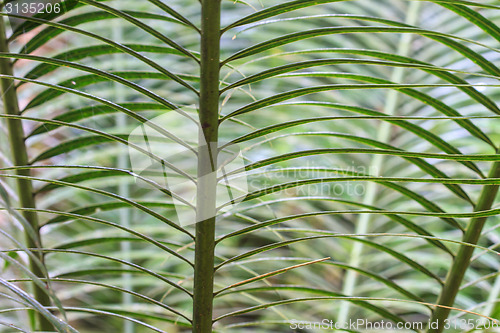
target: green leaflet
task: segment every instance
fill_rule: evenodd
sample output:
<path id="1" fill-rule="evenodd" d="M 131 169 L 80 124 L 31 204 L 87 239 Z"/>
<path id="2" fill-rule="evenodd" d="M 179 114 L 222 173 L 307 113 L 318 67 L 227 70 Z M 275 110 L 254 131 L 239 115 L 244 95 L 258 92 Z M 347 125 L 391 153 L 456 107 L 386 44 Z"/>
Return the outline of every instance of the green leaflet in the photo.
<path id="1" fill-rule="evenodd" d="M 197 93 L 196 89 L 184 81 L 179 78 L 175 77 L 172 73 L 163 67 L 156 63 L 150 59 L 131 49 L 125 46 L 115 42 L 109 39 L 87 31 L 75 28 L 69 25 L 58 23 L 38 19 L 31 17 L 33 18 L 25 18 L 26 20 L 36 22 L 43 23 L 51 27 L 53 27 L 58 31 L 70 31 L 78 33 L 82 35 L 90 37 L 105 43 L 114 47 L 136 58 L 154 68 L 160 72 L 170 77 L 180 84 L 192 91 Z M 33 52 L 38 47 L 30 49 L 25 48 L 23 53 Z M 0 12 L 0 16 L 6 16 L 6 14 Z M 195 56 L 192 57 L 196 58 Z"/>
<path id="2" fill-rule="evenodd" d="M 120 53 L 121 51 L 110 45 L 97 44 L 92 46 L 77 48 L 64 52 L 52 57 L 52 59 L 58 59 L 72 62 L 96 56 L 106 55 Z M 153 53 L 170 54 L 180 56 L 184 56 L 181 52 L 172 48 L 168 47 L 154 45 L 140 44 L 125 44 L 126 47 L 138 52 L 146 52 Z M 42 76 L 50 73 L 60 68 L 59 66 L 46 63 L 41 63 L 25 75 L 24 77 L 32 79 L 36 79 Z M 19 85 L 25 84 L 22 81 Z"/>
<path id="3" fill-rule="evenodd" d="M 397 27 L 375 26 L 353 27 L 334 27 L 314 29 L 290 34 L 283 36 L 249 47 L 238 52 L 223 61 L 223 64 L 231 62 L 235 60 L 258 54 L 271 49 L 291 43 L 311 38 L 336 34 L 357 33 L 410 33 L 422 35 L 438 41 L 460 52 L 471 51 L 466 47 L 459 44 L 452 39 L 453 38 L 486 47 L 485 45 L 471 40 L 461 38 L 454 36 L 441 33 L 407 26 L 401 24 Z M 382 21 L 386 23 L 392 22 L 387 20 L 377 20 Z M 499 52 L 497 49 L 491 48 L 494 51 Z M 498 67 L 496 70 L 498 76 Z"/>
<path id="4" fill-rule="evenodd" d="M 274 95 L 249 104 L 238 109 L 222 117 L 221 122 L 229 118 L 246 113 L 274 105 L 295 98 L 315 93 L 328 91 L 343 90 L 368 89 L 395 89 L 405 94 L 421 101 L 433 107 L 437 110 L 448 116 L 461 116 L 455 110 L 439 100 L 417 90 L 413 88 L 420 85 L 408 85 L 396 84 L 386 80 L 361 75 L 337 73 L 321 73 L 322 77 L 331 75 L 331 76 L 350 79 L 367 82 L 371 84 L 341 84 L 317 86 L 298 89 Z M 494 147 L 493 142 L 476 126 L 471 122 L 467 120 L 457 120 L 455 121 L 463 127 L 473 135 Z M 317 76 L 319 73 L 305 73 L 296 75 L 312 75 Z"/>
<path id="5" fill-rule="evenodd" d="M 66 112 L 61 115 L 54 117 L 54 121 L 58 121 L 61 123 L 48 123 L 42 124 L 35 128 L 27 137 L 35 136 L 41 134 L 46 133 L 66 125 L 82 120 L 96 116 L 119 112 L 115 109 L 105 105 L 94 105 Z M 123 103 L 119 105 L 132 112 L 136 112 L 152 110 L 164 111 L 164 105 L 153 103 Z"/>

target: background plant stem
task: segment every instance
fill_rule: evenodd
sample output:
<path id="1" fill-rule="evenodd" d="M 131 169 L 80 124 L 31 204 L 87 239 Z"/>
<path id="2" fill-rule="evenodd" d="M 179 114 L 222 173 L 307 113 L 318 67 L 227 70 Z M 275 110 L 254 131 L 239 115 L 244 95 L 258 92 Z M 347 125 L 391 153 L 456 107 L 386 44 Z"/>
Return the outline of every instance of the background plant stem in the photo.
<path id="1" fill-rule="evenodd" d="M 193 317 L 193 332 L 200 333 L 207 333 L 212 331 L 213 294 L 214 276 L 215 221 L 216 203 L 216 168 L 219 115 L 220 34 L 220 0 L 202 0 L 201 47 L 201 66 L 199 116 L 201 129 L 199 135 L 197 205 L 197 218 L 196 233 Z"/>
<path id="2" fill-rule="evenodd" d="M 24 166 L 29 164 L 28 159 L 24 132 L 21 120 L 9 119 L 6 121 L 13 166 Z M 0 79 L 3 104 L 4 108 L 3 113 L 10 115 L 19 115 L 19 107 L 17 95 L 13 80 L 5 79 Z M 42 246 L 37 213 L 25 211 L 22 214 L 24 218 L 31 226 L 35 235 L 35 239 L 31 236 L 29 232 L 25 230 L 26 248 L 42 248 Z M 16 182 L 19 199 L 19 205 L 23 208 L 36 208 L 33 192 L 31 180 L 23 179 L 17 179 Z M 44 306 L 51 306 L 49 294 L 41 288 L 33 283 L 33 289 L 34 297 L 38 302 Z M 36 328 L 32 329 L 42 331 L 53 331 L 53 325 L 41 314 L 36 312 Z M 2 17 L 0 24 L 0 52 L 8 53 L 9 49 L 6 37 L 6 29 L 4 21 Z M 13 75 L 13 67 L 9 58 L 2 58 L 0 61 L 0 73 L 4 75 Z M 29 261 L 30 269 L 37 277 L 46 278 L 43 268 L 30 258 Z M 14 172 L 22 176 L 30 176 L 30 169 L 19 169 Z M 38 257 L 39 261 L 43 263 L 43 253 L 34 253 Z"/>
<path id="3" fill-rule="evenodd" d="M 354 270 L 348 270 L 344 279 L 344 283 L 342 293 L 349 296 L 354 294 L 358 273 Z M 388 115 L 395 115 L 399 101 L 399 92 L 391 89 L 387 94 L 387 102 L 384 109 L 384 113 Z M 360 266 L 363 249 L 363 242 L 354 242 L 350 256 L 349 265 L 355 267 Z M 412 25 L 417 23 L 421 6 L 421 2 L 417 1 L 410 3 L 407 12 L 406 23 Z M 378 185 L 373 182 L 369 182 L 366 187 L 366 191 L 363 200 L 363 204 L 370 205 L 374 205 L 376 201 Z M 401 37 L 398 47 L 397 54 L 403 56 L 408 56 L 411 49 L 411 42 L 414 37 L 410 34 L 404 34 Z M 355 234 L 365 234 L 369 232 L 369 228 L 372 216 L 369 214 L 362 214 L 356 223 Z M 372 160 L 368 169 L 372 176 L 380 176 L 384 161 L 384 155 L 375 155 Z M 377 140 L 381 142 L 389 142 L 390 136 L 392 125 L 387 122 L 382 122 L 377 133 Z M 338 322 L 346 322 L 349 318 L 351 302 L 343 302 L 338 315 Z M 402 82 L 406 68 L 399 67 L 394 69 L 391 78 L 392 82 Z"/>
<path id="4" fill-rule="evenodd" d="M 474 247 L 461 245 L 446 278 L 445 284 L 438 299 L 437 304 L 449 307 L 453 306 L 455 299 L 457 295 L 465 274 L 470 264 L 470 260 L 474 251 Z M 488 217 L 472 218 L 461 241 L 471 244 L 477 244 L 487 218 Z M 481 211 L 491 209 L 499 189 L 499 185 L 485 185 L 481 193 L 480 197 L 474 211 Z M 441 333 L 444 329 L 445 321 L 448 317 L 451 310 L 447 308 L 437 307 L 431 317 L 430 323 L 438 322 L 438 328 L 428 328 L 428 333 Z M 488 178 L 500 178 L 500 162 L 495 162 L 490 171 Z M 497 149 L 497 154 L 500 153 L 500 149 Z"/>
<path id="5" fill-rule="evenodd" d="M 120 210 L 120 222 L 124 227 L 131 228 L 133 210 L 125 208 Z M 120 147 L 121 154 L 117 157 L 117 165 L 119 169 L 129 169 L 130 167 L 128 151 Z M 123 43 L 123 33 L 122 22 L 118 20 L 113 22 L 112 31 L 113 40 L 118 42 Z M 126 92 L 122 84 L 114 83 L 114 101 L 117 103 L 126 102 Z M 127 241 L 123 241 L 119 244 L 123 260 L 131 262 L 131 242 Z M 133 279 L 131 273 L 125 271 L 122 275 L 122 284 L 124 289 L 133 291 Z M 122 131 L 126 129 L 128 124 L 127 120 L 128 116 L 120 112 L 116 117 L 116 124 L 118 131 Z M 116 70 L 122 70 L 126 69 L 126 57 L 119 53 L 114 55 Z M 118 192 L 120 196 L 128 198 L 131 194 L 128 182 L 120 182 Z M 123 308 L 127 309 L 133 307 L 133 298 L 131 294 L 123 292 L 122 299 Z M 123 321 L 123 333 L 135 333 L 135 328 L 134 323 L 130 321 Z M 128 268 L 126 265 L 123 265 L 124 270 Z M 119 8 L 119 2 L 115 5 Z"/>

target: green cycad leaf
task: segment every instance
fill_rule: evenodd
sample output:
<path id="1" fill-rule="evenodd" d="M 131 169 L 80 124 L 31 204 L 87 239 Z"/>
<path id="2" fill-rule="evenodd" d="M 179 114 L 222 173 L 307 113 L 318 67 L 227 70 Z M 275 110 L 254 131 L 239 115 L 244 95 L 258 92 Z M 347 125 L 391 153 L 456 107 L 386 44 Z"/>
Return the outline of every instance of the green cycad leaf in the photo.
<path id="1" fill-rule="evenodd" d="M 179 226 L 173 222 L 163 216 L 148 208 L 134 201 L 120 196 L 113 193 L 98 189 L 84 186 L 67 182 L 60 181 L 40 178 L 32 177 L 20 176 L 16 176 L 0 174 L 0 177 L 5 178 L 19 178 L 35 180 L 40 181 L 44 181 L 63 186 L 67 186 L 80 189 L 110 197 L 127 203 L 147 213 L 163 222 L 172 227 L 182 232 L 191 237 L 193 237 L 190 232 Z"/>
<path id="2" fill-rule="evenodd" d="M 94 105 L 75 110 L 68 111 L 61 115 L 54 117 L 54 121 L 59 121 L 62 123 L 48 123 L 42 124 L 34 129 L 27 137 L 35 136 L 41 134 L 46 133 L 61 127 L 64 124 L 72 124 L 78 121 L 96 116 L 119 112 L 117 110 L 111 107 L 103 105 Z M 133 112 L 136 112 L 152 110 L 162 110 L 166 109 L 163 105 L 155 103 L 123 103 L 119 104 L 124 108 Z"/>
<path id="3" fill-rule="evenodd" d="M 79 0 L 80 2 L 88 4 L 101 9 L 110 13 L 115 16 L 120 17 L 133 24 L 143 30 L 149 33 L 163 42 L 168 45 L 184 54 L 189 57 L 197 61 L 199 60 L 187 50 L 177 43 L 146 24 L 126 13 L 108 6 L 101 2 L 90 0 Z"/>
<path id="4" fill-rule="evenodd" d="M 375 26 L 355 27 L 335 27 L 307 30 L 302 32 L 294 33 L 277 38 L 261 43 L 238 52 L 223 61 L 223 64 L 231 62 L 235 60 L 258 54 L 271 49 L 291 43 L 311 38 L 329 35 L 353 33 L 409 33 L 422 35 L 438 41 L 457 51 L 462 52 L 475 53 L 468 48 L 461 45 L 452 39 L 453 38 L 486 47 L 485 45 L 471 40 L 437 32 L 406 26 L 398 23 L 398 27 Z M 385 23 L 390 23 L 394 21 L 373 19 Z M 497 49 L 491 48 L 494 51 L 499 52 Z M 498 75 L 498 67 L 497 69 L 495 75 Z"/>
<path id="5" fill-rule="evenodd" d="M 327 136 L 337 137 L 362 143 L 373 147 L 385 149 L 403 150 L 393 146 L 382 143 L 378 141 L 345 134 L 328 132 L 306 132 L 304 133 L 299 132 L 289 135 L 284 135 L 265 140 L 263 144 L 279 138 L 290 136 L 308 135 Z M 252 138 L 257 137 L 271 133 L 276 130 L 280 130 L 292 126 L 303 124 L 314 121 L 321 121 L 321 118 L 314 118 L 312 119 L 305 119 L 300 121 L 287 124 L 286 123 L 254 132 L 246 136 L 238 138 L 232 142 L 238 143 L 243 142 Z M 405 159 L 414 164 L 430 175 L 436 178 L 448 178 L 448 176 L 434 166 L 421 159 L 405 158 Z M 463 189 L 453 184 L 446 184 L 446 186 L 459 197 L 471 203 L 471 200 Z M 474 171 L 479 170 L 470 162 L 460 162 L 468 166 Z M 461 154 L 453 150 L 449 151 L 450 150 L 444 152 Z M 327 118 L 322 120 L 329 120 Z"/>
<path id="6" fill-rule="evenodd" d="M 287 199 L 290 200 L 296 200 L 298 199 L 306 201 L 314 201 L 318 200 L 336 202 L 352 206 L 364 208 L 374 210 L 383 210 L 379 207 L 365 204 L 347 200 L 331 198 L 332 197 L 301 197 L 297 198 Z M 398 223 L 415 232 L 420 235 L 434 237 L 433 235 L 422 227 L 406 218 L 388 213 L 387 218 L 388 218 Z M 279 199 L 277 200 L 273 200 L 265 201 L 261 203 L 252 205 L 240 211 L 245 211 L 257 208 L 261 206 L 265 206 L 270 205 L 274 203 L 280 203 L 288 200 L 285 199 Z M 435 245 L 440 248 L 444 250 L 453 256 L 452 252 L 441 242 L 435 240 L 431 238 L 426 239 Z"/>
<path id="7" fill-rule="evenodd" d="M 355 267 L 350 266 L 339 262 L 329 260 L 322 263 L 322 265 L 328 265 L 341 268 L 347 270 L 353 270 L 365 276 L 381 283 L 403 295 L 418 301 L 423 301 L 420 298 L 411 292 L 401 287 L 389 279 L 374 273 Z M 282 257 L 274 259 L 276 261 L 305 261 L 308 259 L 290 258 L 283 258 Z M 228 290 L 216 295 L 217 297 L 221 297 L 227 294 L 230 294 L 234 292 L 241 292 L 238 290 Z M 230 263 L 229 265 L 220 269 L 226 269 L 232 265 Z M 245 262 L 251 262 L 252 259 L 244 261 Z M 258 260 L 265 260 L 263 259 L 255 259 Z M 273 260 L 273 258 L 269 259 Z"/>
<path id="8" fill-rule="evenodd" d="M 110 45 L 94 45 L 92 46 L 78 48 L 53 56 L 52 59 L 56 59 L 70 61 L 72 62 L 90 57 L 113 54 L 116 53 L 121 53 L 121 51 Z M 144 52 L 166 54 L 171 54 L 180 56 L 184 56 L 181 52 L 172 48 L 163 46 L 139 44 L 125 44 L 125 46 L 137 52 Z M 62 67 L 55 65 L 51 65 L 47 63 L 41 63 L 24 76 L 25 78 L 36 79 L 53 71 Z M 23 85 L 22 81 L 19 85 Z"/>
<path id="9" fill-rule="evenodd" d="M 431 132 L 419 126 L 406 121 L 404 117 L 400 120 L 396 117 L 387 116 L 383 113 L 377 111 L 359 107 L 325 102 L 316 102 L 311 101 L 307 102 L 291 102 L 281 103 L 277 105 L 290 106 L 297 105 L 326 107 L 336 109 L 349 111 L 367 115 L 372 115 L 378 118 L 373 118 L 387 121 L 414 133 L 428 142 L 447 153 L 454 154 L 460 154 L 459 150 Z M 344 119 L 341 117 L 318 117 L 316 118 L 307 118 L 296 121 L 292 121 L 266 127 L 235 139 L 231 143 L 239 143 L 272 133 L 279 130 L 312 122 L 340 119 Z M 484 176 L 479 168 L 471 162 L 461 162 L 482 177 Z"/>
<path id="10" fill-rule="evenodd" d="M 48 319 L 51 324 L 55 327 L 61 332 L 67 332 L 78 333 L 75 329 L 69 325 L 65 323 L 51 313 L 43 306 L 39 303 L 32 297 L 21 289 L 13 284 L 8 282 L 2 278 L 0 278 L 0 285 L 14 293 L 24 301 L 29 304 L 32 308 L 41 313 L 44 317 Z"/>
<path id="11" fill-rule="evenodd" d="M 152 276 L 157 278 L 166 283 L 183 292 L 188 295 L 192 295 L 188 290 L 174 282 L 155 272 L 139 265 L 122 260 L 115 257 L 89 252 L 83 251 L 74 250 L 58 249 L 42 249 L 43 252 L 50 253 L 57 253 L 76 254 L 98 258 L 128 266 Z M 67 307 L 64 308 L 67 309 Z"/>
<path id="12" fill-rule="evenodd" d="M 69 307 L 68 305 L 67 310 L 73 312 L 77 312 L 96 315 L 99 316 L 114 317 L 129 321 L 158 333 L 164 333 L 164 331 L 158 328 L 143 321 L 134 318 L 143 318 L 149 320 L 157 320 L 165 323 L 169 323 L 177 325 L 181 327 L 190 327 L 192 326 L 188 323 L 167 317 L 162 314 L 149 313 L 134 311 L 130 311 L 119 309 L 115 307 L 108 308 L 104 306 L 101 306 L 97 308 L 89 308 Z"/>
<path id="13" fill-rule="evenodd" d="M 77 15 L 61 20 L 62 24 L 70 26 L 77 26 L 85 23 L 104 20 L 118 18 L 113 13 L 102 11 L 96 11 L 88 13 Z M 27 43 L 24 49 L 25 53 L 30 53 L 46 43 L 48 41 L 64 31 L 56 28 L 58 25 L 53 26 L 45 29 L 32 40 Z M 169 22 L 179 22 L 164 16 L 151 13 L 128 11 L 124 11 L 122 14 L 142 19 L 154 19 Z M 46 25 L 49 19 L 42 17 L 33 17 L 41 20 L 32 20 L 26 19 L 26 24 L 30 24 L 34 28 L 38 25 L 45 23 Z M 11 39 L 15 38 L 19 35 L 15 33 L 9 38 Z M 186 54 L 185 51 L 179 50 L 180 53 Z M 78 0 L 79 3 L 83 1 Z"/>
<path id="14" fill-rule="evenodd" d="M 336 77 L 346 78 L 377 84 L 351 85 L 344 84 L 317 86 L 313 87 L 298 89 L 286 92 L 262 99 L 253 103 L 247 105 L 225 116 L 220 120 L 222 121 L 235 116 L 267 107 L 295 98 L 315 93 L 328 91 L 360 89 L 383 89 L 385 88 L 396 89 L 433 107 L 437 110 L 448 116 L 460 116 L 460 114 L 444 103 L 426 94 L 411 88 L 413 85 L 402 85 L 393 83 L 389 81 L 366 76 L 340 73 L 320 73 L 321 76 L 326 77 L 330 75 Z M 467 120 L 457 120 L 455 121 L 475 136 L 494 147 L 494 143 L 476 126 L 471 122 Z M 299 75 L 312 75 L 304 73 Z"/>
<path id="15" fill-rule="evenodd" d="M 119 79 L 132 80 L 136 79 L 144 80 L 148 79 L 163 80 L 167 78 L 164 74 L 152 72 L 134 71 L 129 71 L 125 72 L 101 73 L 98 75 L 88 75 L 75 77 L 58 84 L 59 86 L 68 87 L 74 89 L 81 89 L 86 86 L 102 82 L 117 81 L 125 81 Z M 64 94 L 64 92 L 55 90 L 48 89 L 35 96 L 26 107 L 25 110 L 30 109 L 51 101 L 53 99 Z M 173 104 L 162 98 L 153 92 L 147 90 L 136 84 L 129 81 L 124 84 L 141 93 L 159 102 L 168 108 L 175 108 Z M 189 81 L 196 81 L 196 78 L 189 76 L 179 75 L 173 74 L 181 79 Z"/>
<path id="16" fill-rule="evenodd" d="M 495 113 L 500 114 L 500 110 L 496 104 L 487 97 L 476 90 L 473 86 L 470 88 L 468 82 L 452 74 L 447 72 L 445 68 L 439 68 L 423 62 L 417 62 L 413 59 L 381 53 L 365 51 L 361 51 L 357 54 L 364 56 L 381 56 L 386 59 L 401 61 L 401 63 L 386 61 L 378 61 L 358 59 L 321 59 L 295 63 L 275 68 L 247 77 L 225 87 L 222 92 L 240 86 L 257 82 L 269 78 L 297 70 L 310 68 L 318 66 L 334 65 L 339 64 L 351 64 L 391 66 L 409 68 L 417 68 L 433 74 L 452 84 L 456 84 L 458 89 L 460 89 L 485 106 Z M 340 52 L 347 53 L 348 51 Z"/>
<path id="17" fill-rule="evenodd" d="M 142 294 L 131 291 L 115 286 L 103 283 L 96 282 L 83 280 L 56 278 L 55 281 L 63 283 L 86 284 L 84 285 L 96 286 L 105 288 L 123 293 L 128 293 L 134 296 L 142 299 L 150 303 L 154 304 L 182 317 L 188 321 L 191 321 L 185 314 L 183 314 L 169 306 L 164 304 L 163 303 L 146 296 Z M 9 282 L 18 282 L 24 280 L 15 280 Z"/>
<path id="18" fill-rule="evenodd" d="M 33 18 L 26 18 L 26 20 L 34 22 L 43 23 L 56 30 L 57 31 L 69 31 L 76 32 L 82 35 L 90 37 L 103 42 L 116 48 L 138 59 L 154 68 L 160 72 L 170 77 L 183 86 L 196 93 L 196 89 L 184 81 L 174 75 L 168 70 L 148 58 L 133 50 L 121 44 L 115 42 L 109 39 L 87 31 L 75 28 L 70 25 Z M 23 53 L 28 53 L 32 52 L 52 38 L 48 36 L 47 40 L 43 41 L 37 46 L 27 45 L 23 49 Z M 6 14 L 0 13 L 0 16 L 6 16 Z M 193 54 L 193 58 L 197 59 Z"/>
<path id="19" fill-rule="evenodd" d="M 248 293 L 270 291 L 274 290 L 279 291 L 290 291 L 301 292 L 325 296 L 338 297 L 350 302 L 362 308 L 366 308 L 368 310 L 378 314 L 394 322 L 407 322 L 399 316 L 395 315 L 390 312 L 379 306 L 374 305 L 368 302 L 348 297 L 339 293 L 334 292 L 318 288 L 308 287 L 303 286 L 285 285 L 274 285 L 270 287 L 260 287 L 246 288 L 235 292 L 241 292 Z M 227 316 L 235 315 L 235 313 L 232 314 L 224 315 L 217 319 L 221 319 Z M 244 313 L 246 312 L 238 312 L 237 314 Z M 281 304 L 287 304 L 286 302 Z M 252 312 L 255 308 L 251 310 Z"/>
<path id="20" fill-rule="evenodd" d="M 350 0 L 322 0 L 318 1 L 302 0 L 296 0 L 283 3 L 257 12 L 235 22 L 223 29 L 223 33 L 224 32 L 232 28 L 256 22 L 279 15 L 285 13 L 296 10 L 312 6 L 323 4 L 346 1 Z M 475 2 L 456 0 L 443 0 L 441 1 L 437 0 L 432 2 L 441 3 L 445 3 L 449 2 L 453 4 L 457 4 L 470 5 L 485 8 L 497 9 L 498 7 L 490 5 L 487 5 Z"/>
<path id="21" fill-rule="evenodd" d="M 335 236 L 311 236 L 309 237 L 298 238 L 275 243 L 251 250 L 229 259 L 215 266 L 215 270 L 217 270 L 223 266 L 255 255 L 281 247 L 290 245 L 298 242 L 321 239 Z M 404 255 L 387 247 L 365 239 L 357 238 L 351 238 L 347 236 L 336 236 L 338 237 L 345 237 L 354 241 L 359 241 L 371 246 L 388 254 L 407 264 L 417 270 L 443 284 L 443 283 L 439 277 L 420 264 Z"/>
<path id="22" fill-rule="evenodd" d="M 500 42 L 500 28 L 495 24 L 479 13 L 469 8 L 458 3 L 454 3 L 454 1 L 450 1 L 450 4 L 444 3 L 446 2 L 438 3 L 443 7 L 451 10 L 470 21 L 483 30 L 490 36 Z"/>

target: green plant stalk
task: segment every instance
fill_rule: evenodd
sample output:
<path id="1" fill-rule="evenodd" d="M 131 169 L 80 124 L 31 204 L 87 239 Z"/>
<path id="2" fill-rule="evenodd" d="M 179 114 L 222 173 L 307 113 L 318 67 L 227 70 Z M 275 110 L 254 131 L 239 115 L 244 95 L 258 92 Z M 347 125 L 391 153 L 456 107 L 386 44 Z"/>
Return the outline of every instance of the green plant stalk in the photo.
<path id="1" fill-rule="evenodd" d="M 200 127 L 199 139 L 196 214 L 197 221 L 195 238 L 196 242 L 195 249 L 194 291 L 193 310 L 193 333 L 207 333 L 212 332 L 212 326 L 214 270 L 215 230 L 216 198 L 216 190 L 217 180 L 216 167 L 219 120 L 219 103 L 220 49 L 220 23 L 221 9 L 220 0 L 202 0 L 201 45 L 201 59 L 199 113 Z"/>
<path id="2" fill-rule="evenodd" d="M 29 164 L 28 159 L 24 132 L 21 120 L 7 119 L 7 128 L 10 147 L 14 166 L 24 166 Z M 4 109 L 4 113 L 10 115 L 19 115 L 19 107 L 17 95 L 13 81 L 8 79 L 0 79 L 2 97 Z M 38 218 L 37 213 L 25 211 L 21 214 L 31 226 L 35 233 L 35 239 L 31 236 L 29 232 L 25 230 L 26 248 L 42 248 Z M 32 187 L 32 181 L 24 179 L 17 179 L 16 182 L 19 199 L 19 203 L 22 208 L 36 208 Z M 49 294 L 34 283 L 33 291 L 34 297 L 42 306 L 51 306 Z M 54 329 L 51 323 L 40 313 L 36 313 L 36 321 L 34 330 L 47 331 L 53 331 Z M 6 35 L 6 28 L 3 18 L 0 23 L 0 52 L 8 53 L 9 51 Z M 9 58 L 0 59 L 0 73 L 4 75 L 13 75 L 13 67 Z M 29 261 L 30 269 L 36 277 L 44 278 L 46 277 L 42 268 L 36 262 L 30 258 Z M 15 171 L 17 175 L 26 176 L 30 176 L 30 169 L 20 169 Z M 44 258 L 41 252 L 34 253 L 42 263 Z"/>
<path id="3" fill-rule="evenodd" d="M 444 306 L 444 307 L 437 307 L 433 312 L 429 323 L 437 323 L 437 328 L 429 327 L 428 333 L 439 333 L 443 331 L 446 319 L 448 318 L 451 309 L 445 307 L 452 307 L 466 272 L 470 264 L 470 260 L 474 251 L 474 247 L 461 245 L 450 270 L 447 275 L 445 282 L 436 304 Z M 479 240 L 486 221 L 488 217 L 472 218 L 462 239 L 463 242 L 476 245 Z M 488 210 L 492 208 L 499 189 L 499 185 L 485 185 L 482 190 L 477 204 L 474 210 L 479 211 Z M 500 162 L 495 162 L 490 171 L 488 178 L 500 178 Z M 498 149 L 496 154 L 500 153 L 500 149 Z"/>
<path id="4" fill-rule="evenodd" d="M 348 270 L 345 276 L 342 291 L 343 295 L 353 295 L 355 289 L 358 273 L 353 270 Z M 387 102 L 384 109 L 384 113 L 388 115 L 395 115 L 399 101 L 399 92 L 392 90 L 387 93 Z M 412 25 L 416 24 L 421 6 L 421 1 L 410 2 L 407 12 L 406 23 Z M 369 227 L 371 223 L 371 214 L 362 214 L 357 221 L 354 234 L 365 234 L 369 232 Z M 360 263 L 363 250 L 363 242 L 355 242 L 350 255 L 349 266 L 358 267 Z M 378 185 L 371 181 L 367 186 L 365 195 L 363 199 L 363 204 L 370 205 L 374 205 L 376 201 Z M 408 34 L 404 34 L 399 42 L 397 54 L 403 56 L 408 56 L 411 49 L 412 35 Z M 389 142 L 392 125 L 387 122 L 383 122 L 380 126 L 377 132 L 377 140 L 381 142 Z M 384 163 L 384 155 L 377 155 L 372 158 L 370 169 L 374 171 L 371 176 L 380 176 L 380 171 Z M 338 313 L 338 322 L 347 322 L 349 318 L 351 302 L 343 302 Z M 404 79 L 405 68 L 399 67 L 392 72 L 391 81 L 396 82 L 400 82 Z"/>

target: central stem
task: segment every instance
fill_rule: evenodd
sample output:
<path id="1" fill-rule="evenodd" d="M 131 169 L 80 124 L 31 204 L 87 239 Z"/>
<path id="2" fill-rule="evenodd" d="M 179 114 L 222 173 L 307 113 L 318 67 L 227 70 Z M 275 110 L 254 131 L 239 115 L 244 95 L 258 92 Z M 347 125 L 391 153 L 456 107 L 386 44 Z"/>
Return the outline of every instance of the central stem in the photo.
<path id="1" fill-rule="evenodd" d="M 216 209 L 217 161 L 218 130 L 219 118 L 219 94 L 220 56 L 220 0 L 202 0 L 201 49 L 200 95 L 199 116 L 201 129 L 199 134 L 199 138 L 196 217 L 197 218 L 196 231 L 195 260 L 194 287 L 193 322 L 193 333 L 208 333 L 212 331 L 213 294 L 214 274 L 215 222 Z"/>

